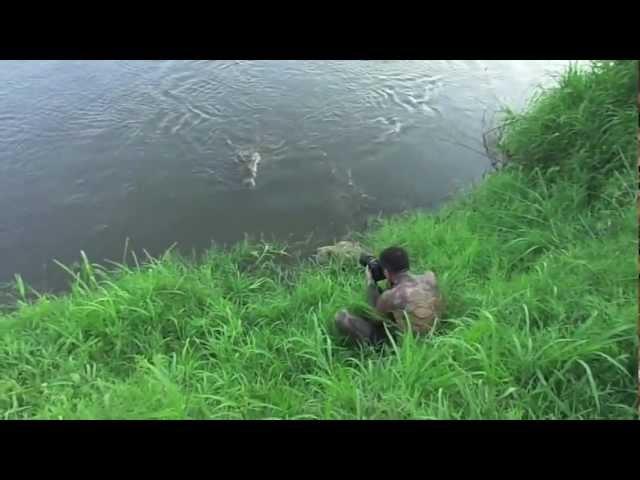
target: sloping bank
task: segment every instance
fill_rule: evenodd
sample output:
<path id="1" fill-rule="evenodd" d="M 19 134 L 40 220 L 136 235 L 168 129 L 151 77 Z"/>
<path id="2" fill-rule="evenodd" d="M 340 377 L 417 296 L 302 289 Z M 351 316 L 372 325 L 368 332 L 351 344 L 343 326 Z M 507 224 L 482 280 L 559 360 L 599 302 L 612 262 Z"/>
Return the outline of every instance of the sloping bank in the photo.
<path id="1" fill-rule="evenodd" d="M 5 418 L 627 418 L 633 415 L 636 390 L 637 252 L 635 192 L 637 74 L 635 62 L 597 63 L 591 71 L 568 70 L 556 88 L 536 97 L 525 115 L 510 115 L 501 144 L 512 164 L 434 216 L 418 212 L 386 220 L 366 235 L 366 243 L 376 250 L 393 243 L 408 247 L 417 269 L 432 268 L 438 273 L 448 302 L 447 319 L 427 341 L 409 338 L 385 352 L 346 350 L 333 340 L 331 322 L 335 310 L 362 297 L 362 271 L 354 265 L 317 266 L 307 261 L 293 268 L 279 266 L 279 248 L 242 244 L 229 253 L 212 251 L 204 262 L 194 266 L 171 257 L 110 277 L 88 263 L 79 274 L 72 293 L 63 297 L 42 299 L 0 319 L 0 414 Z"/>

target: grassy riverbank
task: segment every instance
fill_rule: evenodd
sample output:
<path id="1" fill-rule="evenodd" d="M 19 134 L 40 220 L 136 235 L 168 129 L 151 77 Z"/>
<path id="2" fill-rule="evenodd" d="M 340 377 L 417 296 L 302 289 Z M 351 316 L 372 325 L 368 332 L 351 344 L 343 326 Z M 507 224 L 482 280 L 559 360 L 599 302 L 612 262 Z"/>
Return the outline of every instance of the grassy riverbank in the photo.
<path id="1" fill-rule="evenodd" d="M 334 339 L 331 318 L 344 305 L 354 306 L 363 295 L 361 269 L 354 265 L 283 264 L 283 250 L 272 246 L 242 244 L 229 252 L 213 251 L 197 266 L 171 256 L 110 275 L 86 262 L 68 296 L 42 298 L 0 318 L 0 416 L 7 418 L 488 418 L 632 418 L 636 393 L 637 298 L 636 139 L 637 120 L 637 76 L 635 62 L 598 64 L 592 71 L 569 70 L 555 88 L 535 98 L 525 114 L 509 116 L 502 144 L 513 163 L 433 216 L 418 212 L 385 220 L 365 234 L 364 242 L 376 251 L 392 243 L 406 246 L 414 259 L 415 270 L 435 269 L 448 303 L 446 319 L 429 340 L 407 338 L 386 352 L 354 351 L 341 347 Z M 18 297 L 29 288 L 18 285 Z"/>

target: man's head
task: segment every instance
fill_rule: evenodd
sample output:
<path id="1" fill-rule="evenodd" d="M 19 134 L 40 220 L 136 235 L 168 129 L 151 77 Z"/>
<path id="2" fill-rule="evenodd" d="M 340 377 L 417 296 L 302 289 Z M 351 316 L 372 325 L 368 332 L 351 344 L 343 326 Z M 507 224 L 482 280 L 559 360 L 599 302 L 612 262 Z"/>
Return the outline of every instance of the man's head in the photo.
<path id="1" fill-rule="evenodd" d="M 393 281 L 396 275 L 409 270 L 410 266 L 408 254 L 402 247 L 390 247 L 382 251 L 379 257 L 380 263 L 388 280 Z"/>

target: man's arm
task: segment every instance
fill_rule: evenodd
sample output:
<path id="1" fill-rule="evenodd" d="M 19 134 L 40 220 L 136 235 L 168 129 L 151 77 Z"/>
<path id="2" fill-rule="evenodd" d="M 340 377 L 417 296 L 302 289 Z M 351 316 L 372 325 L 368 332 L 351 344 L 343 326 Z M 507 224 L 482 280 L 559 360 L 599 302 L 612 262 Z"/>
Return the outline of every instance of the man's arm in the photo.
<path id="1" fill-rule="evenodd" d="M 399 294 L 396 288 L 391 289 L 383 292 L 377 299 L 375 307 L 378 311 L 384 314 L 392 313 L 392 311 L 401 309 L 402 307 L 401 303 L 399 299 Z"/>
<path id="2" fill-rule="evenodd" d="M 368 284 L 367 289 L 367 298 L 369 305 L 377 310 L 381 313 L 386 314 L 401 307 L 399 302 L 397 289 L 391 289 L 383 292 L 371 278 L 369 273 L 367 275 L 367 280 Z"/>
<path id="3" fill-rule="evenodd" d="M 367 300 L 370 306 L 377 309 L 377 304 L 378 300 L 381 296 L 382 291 L 374 282 L 370 282 L 367 287 Z"/>
<path id="4" fill-rule="evenodd" d="M 367 285 L 367 299 L 370 306 L 376 309 L 381 313 L 386 314 L 401 307 L 397 289 L 393 288 L 383 292 L 373 280 L 370 272 L 367 268 L 365 274 Z"/>

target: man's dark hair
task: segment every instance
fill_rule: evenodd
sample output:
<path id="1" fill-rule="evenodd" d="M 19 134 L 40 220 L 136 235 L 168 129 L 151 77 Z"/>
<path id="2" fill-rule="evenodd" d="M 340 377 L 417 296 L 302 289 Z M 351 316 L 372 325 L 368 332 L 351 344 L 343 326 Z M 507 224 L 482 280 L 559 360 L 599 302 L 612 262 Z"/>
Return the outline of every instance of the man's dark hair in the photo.
<path id="1" fill-rule="evenodd" d="M 410 269 L 408 254 L 405 249 L 396 246 L 387 248 L 380 253 L 379 260 L 382 267 L 391 273 L 399 273 Z"/>

